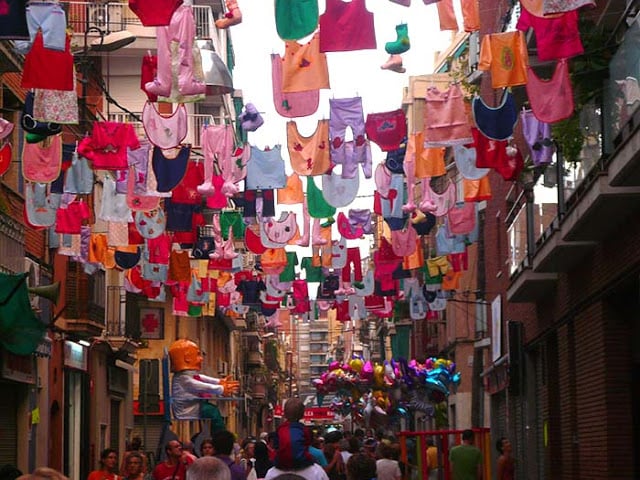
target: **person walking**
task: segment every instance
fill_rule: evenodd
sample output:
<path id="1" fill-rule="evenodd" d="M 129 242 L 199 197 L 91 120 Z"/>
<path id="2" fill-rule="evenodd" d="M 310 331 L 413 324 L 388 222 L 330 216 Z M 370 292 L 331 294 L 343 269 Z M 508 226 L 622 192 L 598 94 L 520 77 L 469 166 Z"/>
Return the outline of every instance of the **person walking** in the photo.
<path id="1" fill-rule="evenodd" d="M 500 455 L 497 460 L 497 469 L 496 480 L 514 480 L 515 476 L 515 462 L 512 456 L 512 446 L 510 440 L 505 437 L 502 437 L 496 441 L 496 448 Z"/>
<path id="2" fill-rule="evenodd" d="M 482 451 L 473 445 L 474 435 L 472 430 L 468 429 L 463 431 L 462 436 L 462 444 L 453 447 L 449 453 L 449 460 L 451 464 L 452 480 L 482 480 L 483 476 L 482 467 Z"/>

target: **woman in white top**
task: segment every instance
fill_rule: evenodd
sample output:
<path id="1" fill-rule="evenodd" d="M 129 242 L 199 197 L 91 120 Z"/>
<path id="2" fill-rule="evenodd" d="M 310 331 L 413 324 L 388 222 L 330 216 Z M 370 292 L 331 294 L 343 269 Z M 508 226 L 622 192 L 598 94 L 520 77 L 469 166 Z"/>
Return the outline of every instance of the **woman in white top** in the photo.
<path id="1" fill-rule="evenodd" d="M 381 446 L 381 452 L 382 458 L 376 461 L 376 466 L 377 480 L 401 480 L 401 472 L 399 466 L 398 461 L 393 459 L 394 453 L 393 447 L 385 442 Z"/>

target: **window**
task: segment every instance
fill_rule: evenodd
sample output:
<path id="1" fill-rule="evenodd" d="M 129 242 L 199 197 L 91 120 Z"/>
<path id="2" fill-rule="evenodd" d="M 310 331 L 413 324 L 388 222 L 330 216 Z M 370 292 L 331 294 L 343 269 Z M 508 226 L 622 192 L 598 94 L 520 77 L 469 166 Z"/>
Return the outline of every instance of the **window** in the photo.
<path id="1" fill-rule="evenodd" d="M 313 342 L 326 342 L 328 339 L 328 333 L 326 332 L 310 332 L 310 341 Z"/>
<path id="2" fill-rule="evenodd" d="M 311 356 L 310 354 L 310 363 L 313 364 L 325 364 L 326 362 L 326 355 L 324 354 L 319 354 L 321 355 L 316 354 L 312 354 Z"/>

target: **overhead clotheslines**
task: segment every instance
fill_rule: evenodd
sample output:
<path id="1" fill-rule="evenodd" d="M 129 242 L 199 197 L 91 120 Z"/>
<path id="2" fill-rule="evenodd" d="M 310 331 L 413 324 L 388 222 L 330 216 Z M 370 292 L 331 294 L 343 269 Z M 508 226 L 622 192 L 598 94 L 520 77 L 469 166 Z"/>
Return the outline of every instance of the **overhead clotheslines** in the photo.
<path id="1" fill-rule="evenodd" d="M 393 302 L 407 302 L 413 320 L 437 317 L 460 286 L 460 278 L 468 268 L 467 247 L 478 239 L 477 202 L 491 198 L 489 172 L 495 171 L 508 181 L 516 179 L 523 165 L 523 157 L 511 140 L 516 110 L 508 93 L 501 105 L 491 106 L 478 97 L 474 102 L 476 119 L 466 113 L 461 85 L 451 81 L 443 84 L 441 75 L 426 76 L 424 117 L 419 131 L 409 133 L 403 109 L 364 112 L 362 97 L 331 98 L 328 119 L 318 120 L 316 129 L 309 138 L 299 133 L 297 119 L 318 112 L 320 91 L 332 85 L 326 55 L 376 47 L 375 32 L 368 28 L 373 19 L 364 1 L 330 0 L 322 17 L 311 1 L 302 26 L 287 24 L 288 8 L 302 8 L 302 2 L 276 1 L 275 22 L 284 44 L 283 56 L 271 55 L 273 101 L 277 112 L 287 119 L 287 143 L 265 150 L 244 143 L 229 102 L 223 102 L 224 123 L 205 125 L 200 133 L 204 162 L 187 161 L 195 153 L 185 140 L 183 103 L 200 101 L 204 95 L 196 50 L 173 52 L 169 45 L 182 37 L 182 28 L 192 32 L 193 12 L 186 4 L 163 16 L 158 47 L 158 74 L 141 83 L 149 99 L 177 104 L 170 117 L 149 105 L 143 113 L 144 139 L 131 134 L 131 124 L 98 121 L 75 157 L 62 144 L 59 159 L 46 160 L 52 176 L 29 183 L 27 220 L 51 228 L 53 246 L 81 261 L 86 271 L 117 268 L 125 272 L 127 290 L 145 295 L 151 301 L 171 301 L 175 315 L 197 316 L 223 310 L 227 315 L 242 314 L 246 307 L 260 312 L 276 327 L 282 308 L 298 314 L 311 313 L 310 296 L 321 311 L 336 309 L 339 321 L 364 318 L 370 313 L 387 319 L 394 315 Z M 484 36 L 479 68 L 491 71 L 496 89 L 528 83 L 530 75 L 522 31 Z M 86 191 L 65 181 L 89 159 L 90 170 L 107 169 L 114 175 L 95 188 L 96 220 L 90 225 L 83 196 Z M 358 245 L 373 234 L 374 213 L 384 220 L 386 234 L 373 252 L 374 261 L 362 266 Z M 534 152 L 545 146 L 546 129 L 534 112 L 526 115 L 526 138 Z M 431 178 L 446 178 L 445 149 L 452 149 L 462 179 L 438 190 Z M 408 28 L 402 27 L 389 48 L 394 56 L 409 47 Z M 326 36 L 343 15 L 351 20 L 348 27 L 359 35 Z M 243 20 L 239 4 L 229 1 L 229 15 L 220 27 L 229 28 Z M 244 133 L 261 128 L 256 109 L 243 112 Z M 376 177 L 375 193 L 359 192 L 360 169 L 364 178 Z M 371 142 L 381 148 L 383 159 L 374 166 Z M 44 158 L 48 145 L 35 143 L 33 157 Z M 540 28 L 540 20 L 527 18 L 518 28 Z M 280 202 L 280 191 L 295 190 L 294 201 Z M 354 208 L 354 199 L 373 199 L 368 208 Z M 311 247 L 311 255 L 298 259 L 302 244 Z M 437 11 L 446 14 L 451 2 L 440 0 Z M 289 204 L 303 207 L 303 216 L 296 216 Z M 498 52 L 512 51 L 505 66 Z M 551 160 L 547 150 L 538 160 L 542 164 Z M 50 216 L 35 216 L 37 210 L 46 210 Z M 151 3 L 137 1 L 137 7 L 148 8 Z M 478 3 L 462 1 L 471 11 Z M 312 34 L 304 46 L 296 41 Z M 574 13 L 564 18 L 570 28 Z M 296 171 L 298 182 L 286 173 Z M 176 59 L 182 66 L 172 71 Z M 79 223 L 68 218 L 88 219 Z"/>

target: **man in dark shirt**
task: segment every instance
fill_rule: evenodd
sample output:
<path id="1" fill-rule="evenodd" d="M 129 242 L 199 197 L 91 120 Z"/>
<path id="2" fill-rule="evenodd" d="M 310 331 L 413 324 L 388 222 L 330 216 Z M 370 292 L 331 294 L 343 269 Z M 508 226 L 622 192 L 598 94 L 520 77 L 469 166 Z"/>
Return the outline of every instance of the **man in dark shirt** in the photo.
<path id="1" fill-rule="evenodd" d="M 246 480 L 246 472 L 242 465 L 236 463 L 231 456 L 235 440 L 234 434 L 226 429 L 213 433 L 212 438 L 212 442 L 215 456 L 224 462 L 229 468 L 231 472 L 231 480 Z"/>

